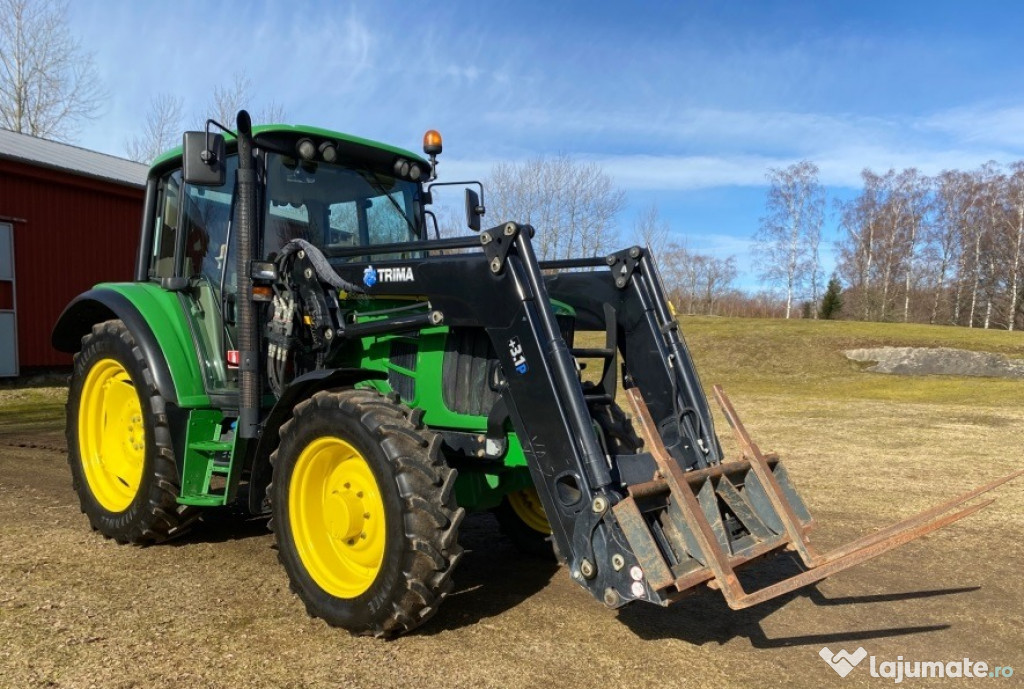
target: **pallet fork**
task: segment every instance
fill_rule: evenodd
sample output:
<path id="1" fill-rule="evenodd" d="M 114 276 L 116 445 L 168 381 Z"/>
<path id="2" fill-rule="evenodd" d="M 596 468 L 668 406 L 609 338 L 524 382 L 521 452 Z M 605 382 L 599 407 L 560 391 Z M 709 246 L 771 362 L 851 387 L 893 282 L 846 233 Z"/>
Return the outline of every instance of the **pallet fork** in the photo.
<path id="1" fill-rule="evenodd" d="M 743 457 L 705 469 L 685 472 L 666 450 L 643 399 L 635 388 L 625 391 L 659 469 L 655 480 L 630 487 L 630 494 L 612 509 L 650 584 L 668 602 L 702 583 L 721 591 L 731 609 L 744 609 L 786 594 L 871 559 L 979 511 L 994 501 L 989 499 L 965 508 L 964 504 L 1024 474 L 1023 469 L 826 553 L 818 553 L 807 536 L 814 524 L 777 456 L 763 453 L 752 440 L 721 387 L 714 386 L 714 396 L 733 431 Z M 782 550 L 797 551 L 806 571 L 755 591 L 745 591 L 737 576 L 737 569 L 757 558 Z M 740 523 L 747 533 L 741 541 L 731 540 L 727 524 L 733 520 Z"/>

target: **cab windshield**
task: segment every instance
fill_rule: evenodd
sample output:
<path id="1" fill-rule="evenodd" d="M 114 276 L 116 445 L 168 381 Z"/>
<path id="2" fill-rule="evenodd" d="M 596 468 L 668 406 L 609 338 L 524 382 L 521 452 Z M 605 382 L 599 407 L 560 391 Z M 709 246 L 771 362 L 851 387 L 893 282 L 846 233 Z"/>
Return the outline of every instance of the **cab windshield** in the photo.
<path id="1" fill-rule="evenodd" d="M 418 184 L 365 168 L 343 166 L 311 161 L 300 161 L 274 153 L 268 153 L 263 252 L 268 259 L 273 259 L 285 244 L 294 239 L 303 239 L 319 247 L 329 257 L 342 255 L 357 259 L 347 248 L 416 241 L 422 237 L 418 209 Z M 404 254 L 389 254 L 393 258 L 408 257 Z"/>

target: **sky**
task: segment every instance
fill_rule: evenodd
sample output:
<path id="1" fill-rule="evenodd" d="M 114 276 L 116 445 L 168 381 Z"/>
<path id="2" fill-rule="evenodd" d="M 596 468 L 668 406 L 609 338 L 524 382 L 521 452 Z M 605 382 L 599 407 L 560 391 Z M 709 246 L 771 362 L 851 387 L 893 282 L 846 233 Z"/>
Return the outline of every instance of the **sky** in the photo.
<path id="1" fill-rule="evenodd" d="M 160 92 L 182 97 L 189 120 L 199 121 L 213 88 L 243 71 L 256 83 L 254 113 L 272 101 L 283 108 L 290 122 L 336 129 L 418 151 L 426 129 L 441 130 L 445 143 L 438 170 L 443 180 L 484 178 L 495 164 L 562 152 L 599 165 L 626 194 L 627 204 L 619 219 L 625 246 L 639 211 L 655 203 L 676 239 L 694 251 L 738 259 L 743 289 L 760 287 L 753 267 L 752 238 L 765 211 L 766 171 L 806 159 L 817 163 L 829 199 L 848 199 L 855 195 L 861 170 L 915 167 L 927 174 L 1024 159 L 1024 4 L 1013 2 L 695 2 L 552 2 L 409 2 L 249 1 L 151 3 L 128 0 L 78 0 L 69 7 L 72 30 L 92 55 L 109 96 L 100 118 L 82 125 L 73 143 L 111 154 L 125 155 L 125 141 L 140 132 L 151 99 Z M 823 245 L 825 271 L 832 270 L 836 217 L 829 210 Z"/>

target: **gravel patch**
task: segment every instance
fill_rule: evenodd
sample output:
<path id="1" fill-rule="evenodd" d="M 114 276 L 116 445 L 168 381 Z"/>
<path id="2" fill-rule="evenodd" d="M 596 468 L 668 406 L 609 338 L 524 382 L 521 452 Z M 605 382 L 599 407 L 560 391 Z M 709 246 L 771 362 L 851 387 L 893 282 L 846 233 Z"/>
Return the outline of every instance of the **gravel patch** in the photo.
<path id="1" fill-rule="evenodd" d="M 905 375 L 948 375 L 1024 379 L 1024 361 L 1008 359 L 1005 355 L 948 348 L 881 347 L 879 348 L 846 350 L 844 353 L 848 359 L 858 362 L 877 362 L 866 370 L 872 372 Z"/>

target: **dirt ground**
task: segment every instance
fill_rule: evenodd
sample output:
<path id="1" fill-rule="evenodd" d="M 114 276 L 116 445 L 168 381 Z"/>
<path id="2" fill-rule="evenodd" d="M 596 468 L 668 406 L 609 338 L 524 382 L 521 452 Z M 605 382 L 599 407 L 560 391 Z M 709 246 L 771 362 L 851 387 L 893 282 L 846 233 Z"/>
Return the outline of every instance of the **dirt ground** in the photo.
<path id="1" fill-rule="evenodd" d="M 992 686 L 1016 686 L 1024 675 L 1024 542 L 1024 480 L 998 490 L 996 503 L 978 515 L 799 593 L 741 612 L 730 612 L 718 593 L 705 590 L 667 609 L 637 604 L 615 612 L 603 608 L 556 566 L 520 557 L 499 535 L 489 514 L 467 520 L 463 540 L 469 551 L 456 575 L 456 592 L 427 626 L 394 642 L 352 637 L 308 616 L 290 591 L 265 524 L 225 511 L 211 512 L 191 535 L 169 544 L 145 548 L 116 546 L 90 530 L 71 489 L 60 429 L 43 427 L 0 434 L 0 687 L 474 687 L 756 687 L 883 686 L 894 680 L 870 677 L 867 659 L 842 680 L 818 655 L 820 649 L 864 649 L 879 660 L 971 660 L 1016 667 L 1016 677 L 991 682 Z M 826 549 L 1024 465 L 1020 439 L 1024 409 L 961 407 L 836 401 L 826 404 L 736 395 L 734 401 L 763 448 L 780 451 L 819 524 L 814 540 Z M 756 582 L 799 571 L 790 560 L 776 561 Z M 907 680 L 903 685 L 964 687 L 970 680 Z"/>

